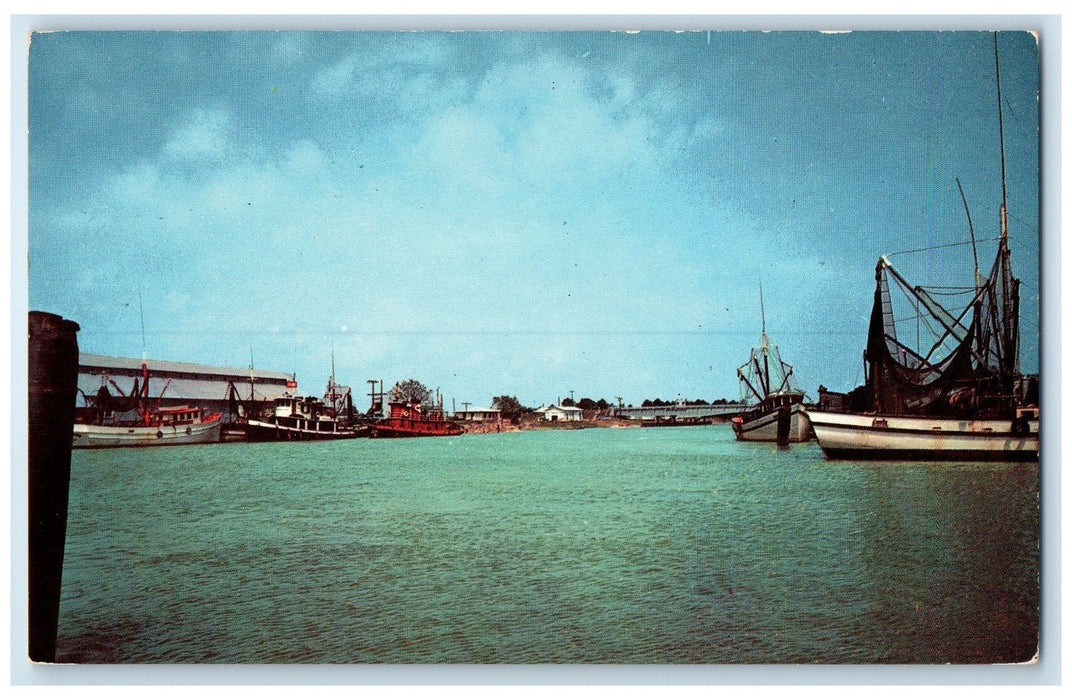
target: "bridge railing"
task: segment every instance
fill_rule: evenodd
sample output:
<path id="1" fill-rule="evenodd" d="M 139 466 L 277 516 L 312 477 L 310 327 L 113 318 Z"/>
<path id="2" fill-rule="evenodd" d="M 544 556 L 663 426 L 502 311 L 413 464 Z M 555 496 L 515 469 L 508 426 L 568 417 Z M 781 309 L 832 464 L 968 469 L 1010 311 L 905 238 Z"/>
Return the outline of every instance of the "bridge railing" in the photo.
<path id="1" fill-rule="evenodd" d="M 680 418 L 698 418 L 732 416 L 740 413 L 750 408 L 744 404 L 735 403 L 731 404 L 682 404 L 666 406 L 615 408 L 613 413 L 617 417 L 630 419 L 661 418 L 667 418 L 673 416 Z"/>

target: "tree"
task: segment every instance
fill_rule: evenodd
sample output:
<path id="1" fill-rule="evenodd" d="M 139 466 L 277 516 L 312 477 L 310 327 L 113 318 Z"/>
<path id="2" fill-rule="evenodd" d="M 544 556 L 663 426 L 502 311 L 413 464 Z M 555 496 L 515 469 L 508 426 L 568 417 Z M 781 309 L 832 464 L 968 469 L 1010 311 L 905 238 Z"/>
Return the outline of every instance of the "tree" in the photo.
<path id="1" fill-rule="evenodd" d="M 493 398 L 491 407 L 499 410 L 503 418 L 515 422 L 519 421 L 522 415 L 532 410 L 521 405 L 519 401 L 513 396 L 504 396 L 498 396 Z"/>
<path id="2" fill-rule="evenodd" d="M 561 407 L 571 407 L 575 405 L 574 399 L 566 397 L 568 398 L 563 399 L 561 403 Z"/>
<path id="3" fill-rule="evenodd" d="M 586 397 L 581 399 L 577 403 L 577 407 L 585 411 L 592 411 L 596 409 L 597 405 L 595 401 L 590 398 Z"/>
<path id="4" fill-rule="evenodd" d="M 428 400 L 431 395 L 431 391 L 420 382 L 414 379 L 410 379 L 396 383 L 391 391 L 392 400 L 423 404 Z"/>

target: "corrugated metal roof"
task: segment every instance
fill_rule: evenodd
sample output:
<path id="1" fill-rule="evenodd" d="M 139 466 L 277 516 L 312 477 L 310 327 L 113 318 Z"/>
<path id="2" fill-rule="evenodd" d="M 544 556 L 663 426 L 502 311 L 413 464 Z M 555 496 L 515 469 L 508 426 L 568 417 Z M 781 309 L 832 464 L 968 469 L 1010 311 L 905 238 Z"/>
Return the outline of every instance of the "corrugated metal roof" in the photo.
<path id="1" fill-rule="evenodd" d="M 154 399 L 161 399 L 166 403 L 178 401 L 200 402 L 209 401 L 221 402 L 227 399 L 228 382 L 233 382 L 241 399 L 248 400 L 250 388 L 250 369 L 222 367 L 146 359 L 145 363 L 149 371 L 149 396 Z M 104 383 L 112 395 L 130 395 L 136 377 L 140 377 L 142 360 L 80 353 L 79 362 L 78 388 L 88 397 L 93 397 Z M 287 394 L 297 394 L 299 390 L 293 381 L 293 375 L 253 368 L 254 394 L 257 401 L 272 401 Z M 287 387 L 288 380 L 295 386 Z"/>
<path id="2" fill-rule="evenodd" d="M 229 380 L 243 379 L 248 383 L 251 370 L 246 368 L 221 367 L 148 359 L 145 362 L 150 372 L 158 374 L 170 372 L 216 376 Z M 142 359 L 105 356 L 85 353 L 79 353 L 80 372 L 84 367 L 96 367 L 108 369 L 141 371 Z M 252 372 L 257 379 L 288 380 L 292 378 L 291 374 L 253 368 Z"/>
<path id="3" fill-rule="evenodd" d="M 196 379 L 176 378 L 169 380 L 151 374 L 149 382 L 149 394 L 152 399 L 162 398 L 168 401 L 222 401 L 227 398 L 228 382 L 225 378 L 215 379 Z M 254 382 L 255 399 L 259 401 L 265 400 L 272 401 L 288 393 L 294 394 L 299 390 L 295 388 L 288 389 L 284 384 Z M 78 387 L 86 396 L 93 397 L 102 385 L 101 375 L 93 373 L 80 373 L 78 377 Z M 129 395 L 133 391 L 134 377 L 109 375 L 109 379 L 119 387 L 119 391 L 109 383 L 105 385 L 113 396 L 120 394 Z M 250 388 L 248 378 L 244 383 L 234 382 L 240 399 L 248 401 Z"/>

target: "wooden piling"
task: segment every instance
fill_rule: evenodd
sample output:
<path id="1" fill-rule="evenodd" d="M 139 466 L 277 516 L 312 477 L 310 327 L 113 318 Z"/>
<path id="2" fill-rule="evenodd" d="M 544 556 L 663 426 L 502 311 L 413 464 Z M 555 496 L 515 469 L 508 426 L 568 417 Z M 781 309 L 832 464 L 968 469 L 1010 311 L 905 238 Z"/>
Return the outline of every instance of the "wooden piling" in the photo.
<path id="1" fill-rule="evenodd" d="M 71 455 L 79 360 L 77 338 L 78 324 L 53 314 L 31 311 L 28 324 L 28 555 L 28 636 L 29 658 L 36 662 L 51 662 L 55 660 L 59 607 L 68 507 Z"/>

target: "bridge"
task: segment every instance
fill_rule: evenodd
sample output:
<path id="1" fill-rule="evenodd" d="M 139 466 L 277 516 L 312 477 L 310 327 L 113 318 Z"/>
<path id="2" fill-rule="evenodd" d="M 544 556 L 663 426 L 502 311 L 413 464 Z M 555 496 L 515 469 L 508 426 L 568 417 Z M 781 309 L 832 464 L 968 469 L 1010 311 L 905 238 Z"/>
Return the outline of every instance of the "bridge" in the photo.
<path id="1" fill-rule="evenodd" d="M 680 404 L 657 406 L 621 408 L 617 407 L 613 409 L 613 415 L 620 418 L 631 419 L 668 419 L 672 418 L 683 419 L 698 419 L 720 417 L 731 417 L 749 409 L 749 405 L 738 403 L 729 403 L 725 404 Z"/>

